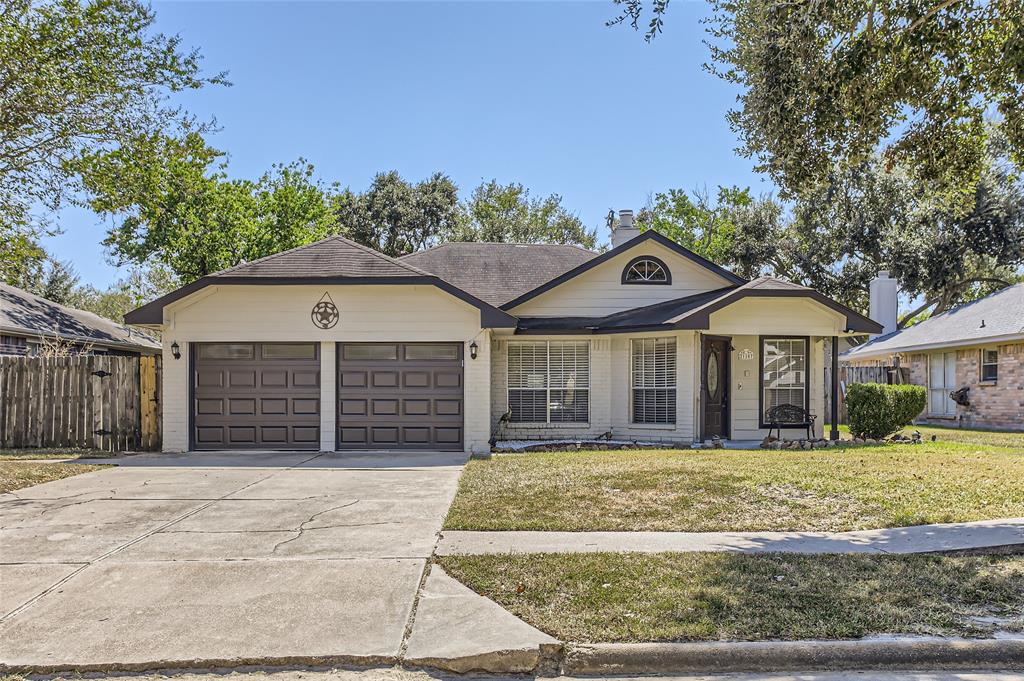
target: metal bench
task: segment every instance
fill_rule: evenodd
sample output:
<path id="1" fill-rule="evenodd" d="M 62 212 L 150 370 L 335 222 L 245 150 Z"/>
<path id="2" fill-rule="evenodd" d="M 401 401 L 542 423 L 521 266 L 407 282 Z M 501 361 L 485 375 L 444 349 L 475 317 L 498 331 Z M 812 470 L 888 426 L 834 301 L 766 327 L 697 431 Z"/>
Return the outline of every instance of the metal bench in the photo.
<path id="1" fill-rule="evenodd" d="M 770 425 L 769 437 L 773 429 L 778 431 L 778 436 L 781 440 L 781 427 L 796 428 L 807 428 L 807 439 L 812 439 L 812 430 L 816 416 L 802 407 L 790 404 L 781 404 L 767 410 L 765 421 Z"/>

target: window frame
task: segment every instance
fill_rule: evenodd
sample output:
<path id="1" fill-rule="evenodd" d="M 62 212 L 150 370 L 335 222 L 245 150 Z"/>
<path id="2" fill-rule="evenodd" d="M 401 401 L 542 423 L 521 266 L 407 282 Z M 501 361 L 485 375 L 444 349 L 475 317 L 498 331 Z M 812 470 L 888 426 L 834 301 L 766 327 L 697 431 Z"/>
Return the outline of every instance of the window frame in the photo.
<path id="1" fill-rule="evenodd" d="M 652 426 L 670 426 L 674 428 L 678 426 L 678 417 L 679 359 L 678 355 L 679 343 L 677 336 L 658 336 L 652 337 L 630 338 L 629 367 L 629 424 L 643 427 Z M 660 388 L 656 387 L 639 387 L 634 384 L 635 374 L 633 367 L 635 359 L 635 348 L 637 344 L 650 340 L 655 341 L 655 348 L 659 340 L 674 342 L 674 369 L 675 377 L 671 387 Z M 675 408 L 672 413 L 672 421 L 636 421 L 635 398 L 636 390 L 671 390 L 674 394 Z"/>
<path id="2" fill-rule="evenodd" d="M 671 272 L 666 263 L 658 257 L 651 255 L 641 255 L 630 260 L 622 270 L 621 281 L 622 285 L 671 285 L 672 281 L 672 277 Z M 631 268 L 638 263 L 646 260 L 653 262 L 661 268 L 664 272 L 666 277 L 664 281 L 628 280 L 628 274 Z"/>
<path id="3" fill-rule="evenodd" d="M 979 382 L 983 384 L 994 384 L 998 383 L 999 352 L 999 347 L 994 348 L 982 348 L 980 351 L 979 374 Z M 985 367 L 994 367 L 994 376 L 990 378 L 985 377 Z M 991 362 L 986 362 L 986 353 L 990 352 L 995 353 L 995 361 Z"/>
<path id="4" fill-rule="evenodd" d="M 766 342 L 770 340 L 804 340 L 804 401 L 803 408 L 810 414 L 810 390 L 811 382 L 810 377 L 812 373 L 810 361 L 810 336 L 788 335 L 759 335 L 758 370 L 759 374 L 758 409 L 759 413 L 758 420 L 760 429 L 768 428 L 772 425 L 765 422 L 765 408 L 764 404 L 765 392 L 765 369 L 764 362 Z"/>
<path id="5" fill-rule="evenodd" d="M 591 414 L 591 388 L 592 342 L 588 340 L 580 340 L 508 341 L 505 354 L 506 373 L 505 377 L 506 389 L 506 409 L 510 414 L 508 423 L 520 426 L 568 426 L 589 425 Z M 577 391 L 585 391 L 587 395 L 587 407 L 585 420 L 563 421 L 551 421 L 551 392 L 565 391 L 569 389 L 562 387 L 551 387 L 551 344 L 586 344 L 587 380 L 585 388 L 577 386 L 571 389 Z M 545 349 L 545 359 L 544 388 L 514 388 L 510 386 L 511 366 L 511 346 L 524 346 L 526 345 L 543 345 Z M 518 421 L 513 419 L 511 415 L 511 392 L 516 391 L 541 391 L 545 391 L 545 421 Z"/>

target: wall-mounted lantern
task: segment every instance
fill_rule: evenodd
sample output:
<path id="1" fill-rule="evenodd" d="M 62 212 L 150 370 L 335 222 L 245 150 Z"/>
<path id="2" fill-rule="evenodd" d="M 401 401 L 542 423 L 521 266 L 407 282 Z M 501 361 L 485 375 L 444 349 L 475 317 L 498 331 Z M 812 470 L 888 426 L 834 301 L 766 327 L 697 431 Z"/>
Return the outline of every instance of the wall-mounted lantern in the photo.
<path id="1" fill-rule="evenodd" d="M 478 350 L 478 344 L 474 341 L 469 345 L 470 355 L 471 359 L 475 360 L 477 358 Z"/>
<path id="2" fill-rule="evenodd" d="M 174 341 L 171 346 L 171 352 L 175 360 L 180 359 L 181 355 L 180 351 L 180 347 L 177 341 Z"/>

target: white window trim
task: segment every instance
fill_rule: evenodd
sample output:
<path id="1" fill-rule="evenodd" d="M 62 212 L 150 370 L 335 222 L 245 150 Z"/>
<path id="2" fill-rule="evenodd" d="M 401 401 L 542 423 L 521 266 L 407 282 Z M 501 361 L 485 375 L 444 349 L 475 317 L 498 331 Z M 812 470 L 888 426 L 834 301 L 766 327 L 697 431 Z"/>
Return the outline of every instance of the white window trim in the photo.
<path id="1" fill-rule="evenodd" d="M 544 421 L 515 421 L 509 420 L 509 424 L 515 427 L 576 428 L 589 425 L 592 405 L 591 396 L 592 352 L 592 344 L 589 339 L 584 341 L 574 340 L 547 340 L 543 341 L 511 341 L 507 344 L 506 353 L 506 409 L 511 410 L 511 404 L 510 393 L 515 390 L 541 390 L 541 388 L 511 388 L 509 378 L 511 371 L 510 363 L 511 357 L 511 347 L 518 345 L 544 345 L 547 358 L 545 377 L 546 409 L 546 417 Z M 551 421 L 551 390 L 564 390 L 564 388 L 551 388 L 550 383 L 550 351 L 552 343 L 580 343 L 585 341 L 587 348 L 587 385 L 583 387 L 574 387 L 573 390 L 587 392 L 587 412 L 586 419 L 582 421 Z"/>
<path id="2" fill-rule="evenodd" d="M 999 356 L 998 347 L 993 348 L 982 348 L 980 351 L 979 374 L 979 383 L 983 385 L 994 385 L 998 383 L 999 365 Z M 984 376 L 984 370 L 986 366 L 995 366 L 996 370 L 996 374 L 995 378 L 986 379 Z M 995 362 L 986 362 L 985 357 L 987 352 L 996 352 L 996 358 Z"/>
<path id="3" fill-rule="evenodd" d="M 802 404 L 798 405 L 809 412 L 811 411 L 811 378 L 812 344 L 809 336 L 763 335 L 759 337 L 759 369 L 760 373 L 758 402 L 759 414 L 759 428 L 768 428 L 771 424 L 766 422 L 767 402 L 766 398 L 768 390 L 800 390 L 803 395 Z M 803 349 L 804 367 L 802 373 L 802 383 L 771 387 L 765 384 L 765 346 L 772 341 L 803 341 Z"/>
<path id="4" fill-rule="evenodd" d="M 679 407 L 678 397 L 679 375 L 679 339 L 674 336 L 660 336 L 652 338 L 631 338 L 629 346 L 628 368 L 629 374 L 629 425 L 631 429 L 641 429 L 648 428 L 668 430 L 673 430 L 677 428 L 679 419 L 678 413 Z M 672 385 L 661 388 L 638 386 L 634 384 L 635 377 L 633 372 L 634 352 L 637 343 L 646 340 L 672 340 L 675 344 L 674 352 L 675 352 L 674 365 L 675 380 Z M 665 389 L 674 391 L 676 407 L 671 423 L 653 421 L 651 422 L 635 420 L 635 390 L 655 390 L 657 389 Z"/>
<path id="5" fill-rule="evenodd" d="M 926 413 L 928 417 L 942 419 L 951 419 L 956 417 L 956 409 L 955 402 L 951 412 L 935 412 L 932 408 L 932 391 L 940 389 L 932 387 L 932 364 L 936 357 L 942 358 L 943 366 L 943 394 L 948 396 L 949 392 L 955 389 L 956 378 L 955 377 L 957 359 L 955 350 L 946 349 L 926 354 L 927 360 L 927 398 Z M 945 385 L 945 354 L 953 354 L 954 378 L 954 386 Z M 945 404 L 948 397 L 943 399 L 943 404 Z"/>

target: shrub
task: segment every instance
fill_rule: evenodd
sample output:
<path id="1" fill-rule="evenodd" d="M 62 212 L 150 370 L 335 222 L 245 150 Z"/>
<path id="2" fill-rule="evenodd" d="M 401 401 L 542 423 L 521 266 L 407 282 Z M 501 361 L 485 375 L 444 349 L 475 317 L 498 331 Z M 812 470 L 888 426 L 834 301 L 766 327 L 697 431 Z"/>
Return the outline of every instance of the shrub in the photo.
<path id="1" fill-rule="evenodd" d="M 857 437 L 877 439 L 888 437 L 910 423 L 924 410 L 926 403 L 926 391 L 924 387 L 913 385 L 890 385 L 868 383 L 851 385 L 847 388 L 846 399 L 851 433 Z"/>

